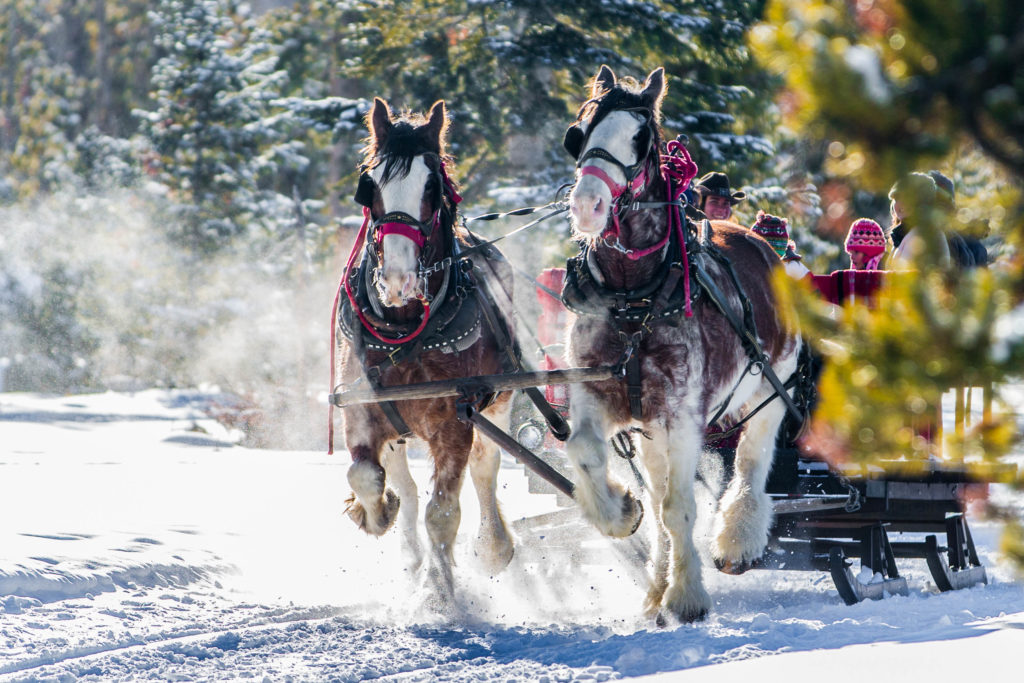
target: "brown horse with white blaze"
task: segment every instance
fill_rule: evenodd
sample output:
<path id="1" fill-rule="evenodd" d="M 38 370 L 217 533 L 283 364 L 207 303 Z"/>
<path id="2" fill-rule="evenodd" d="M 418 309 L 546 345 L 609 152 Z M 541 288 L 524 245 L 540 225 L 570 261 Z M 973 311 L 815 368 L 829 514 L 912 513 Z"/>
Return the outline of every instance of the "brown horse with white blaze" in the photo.
<path id="1" fill-rule="evenodd" d="M 481 313 L 483 291 L 499 299 L 491 310 L 510 311 L 511 272 L 502 260 L 477 256 L 470 267 L 458 254 L 469 246 L 469 233 L 456 224 L 456 204 L 460 199 L 445 167 L 451 163 L 445 151 L 446 115 L 444 102 L 437 101 L 426 118 L 410 114 L 395 118 L 385 102 L 378 98 L 366 120 L 370 131 L 356 201 L 364 205 L 365 222 L 339 291 L 338 329 L 347 340 L 340 352 L 342 385 L 368 382 L 372 386 L 391 386 L 501 373 L 506 349 L 497 339 L 511 333 L 512 325 L 499 319 L 500 331 Z M 415 527 L 419 497 L 405 461 L 405 436 L 416 436 L 426 442 L 433 465 L 433 490 L 424 514 L 430 549 L 430 575 L 443 601 L 453 596 L 453 548 L 460 521 L 459 495 L 467 463 L 481 504 L 481 523 L 477 553 L 490 571 L 501 571 L 513 556 L 513 542 L 495 498 L 500 457 L 496 446 L 476 435 L 472 426 L 457 419 L 455 398 L 347 406 L 343 409 L 345 442 L 353 460 L 347 475 L 353 494 L 348 503 L 347 514 L 366 533 L 381 536 L 394 524 L 401 504 L 405 544 L 417 566 L 422 556 Z M 507 422 L 510 405 L 508 392 L 493 396 L 483 412 L 497 423 Z M 390 479 L 399 493 L 386 486 Z"/>
<path id="2" fill-rule="evenodd" d="M 592 83 L 590 96 L 566 135 L 566 148 L 577 160 L 577 180 L 569 198 L 574 234 L 582 243 L 581 255 L 569 261 L 565 303 L 578 314 L 568 336 L 567 357 L 571 365 L 590 367 L 623 365 L 626 358 L 636 358 L 633 377 L 573 386 L 570 407 L 573 431 L 566 448 L 577 473 L 576 496 L 586 517 L 604 534 L 625 537 L 637 529 L 644 511 L 636 497 L 607 475 L 607 439 L 622 429 L 641 427 L 640 454 L 648 475 L 657 530 L 654 576 L 645 605 L 652 616 L 670 615 L 686 623 L 704 617 L 712 604 L 702 582 L 701 567 L 692 536 L 696 512 L 694 481 L 709 420 L 721 407 L 724 417 L 741 415 L 773 394 L 773 388 L 755 368 L 738 334 L 693 278 L 698 263 L 724 295 L 723 304 L 742 316 L 742 295 L 750 300 L 759 344 L 778 377 L 787 378 L 795 371 L 800 338 L 783 325 L 771 287 L 772 274 L 781 262 L 766 242 L 741 226 L 723 221 L 711 221 L 709 245 L 701 252 L 696 226 L 681 217 L 673 203 L 697 170 L 680 144 L 669 144 L 693 169 L 678 188 L 660 163 L 672 156 L 661 157 L 660 109 L 665 89 L 663 68 L 650 73 L 643 84 L 617 80 L 611 69 L 604 65 Z M 776 433 L 786 408 L 777 397 L 748 422 L 736 455 L 735 477 L 722 497 L 714 527 L 712 554 L 718 568 L 734 574 L 744 570 L 763 553 L 773 513 L 764 485 L 773 459 Z M 740 286 L 738 291 L 722 259 L 707 257 L 714 252 L 731 262 Z"/>

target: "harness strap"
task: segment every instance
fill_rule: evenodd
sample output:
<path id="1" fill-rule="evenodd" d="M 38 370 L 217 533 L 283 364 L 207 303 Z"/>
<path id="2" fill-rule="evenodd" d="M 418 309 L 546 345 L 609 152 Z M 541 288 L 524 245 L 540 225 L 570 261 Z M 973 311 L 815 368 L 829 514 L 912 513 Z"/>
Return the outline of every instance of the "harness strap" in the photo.
<path id="1" fill-rule="evenodd" d="M 400 441 L 412 435 L 412 431 L 402 417 L 394 401 L 382 401 L 377 404 L 388 419 L 391 424 L 398 434 Z M 380 370 L 379 366 L 373 366 L 365 369 L 367 378 L 371 386 L 375 389 L 381 388 L 380 375 Z M 364 354 L 356 353 L 361 358 Z"/>
<path id="2" fill-rule="evenodd" d="M 697 281 L 707 292 L 711 300 L 740 337 L 741 342 L 752 361 L 762 363 L 765 377 L 779 395 L 794 418 L 802 422 L 804 416 L 796 406 L 785 387 L 771 366 L 770 360 L 760 347 L 748 300 L 740 286 L 731 262 L 713 248 L 707 246 L 693 255 L 694 270 Z M 710 253 L 730 275 L 741 301 L 745 301 L 743 323 L 739 320 L 734 311 L 725 305 L 725 297 L 715 282 L 711 279 L 704 266 L 703 253 Z M 704 231 L 710 235 L 710 225 L 705 220 Z"/>
<path id="3" fill-rule="evenodd" d="M 634 352 L 627 361 L 625 365 L 625 380 L 627 387 L 627 395 L 631 414 L 634 419 L 638 420 L 642 420 L 642 379 L 639 354 Z"/>

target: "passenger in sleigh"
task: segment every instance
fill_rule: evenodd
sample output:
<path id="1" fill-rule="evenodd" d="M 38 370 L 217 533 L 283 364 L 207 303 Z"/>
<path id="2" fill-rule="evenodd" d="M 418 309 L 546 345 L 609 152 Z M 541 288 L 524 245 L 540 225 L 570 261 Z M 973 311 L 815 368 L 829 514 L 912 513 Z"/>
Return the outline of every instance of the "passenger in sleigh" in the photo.
<path id="1" fill-rule="evenodd" d="M 732 216 L 732 207 L 745 199 L 746 195 L 744 191 L 740 190 L 732 191 L 729 179 L 725 173 L 717 172 L 708 172 L 692 188 L 697 197 L 697 207 L 711 220 L 730 220 Z"/>
<path id="2" fill-rule="evenodd" d="M 775 216 L 759 210 L 751 230 L 765 239 L 781 259 L 788 275 L 798 281 L 812 276 L 811 272 L 802 262 L 802 257 L 796 251 L 796 245 L 789 235 L 787 219 Z"/>
<path id="3" fill-rule="evenodd" d="M 872 297 L 881 285 L 885 276 L 882 272 L 882 264 L 888 250 L 889 244 L 882 228 L 876 221 L 866 218 L 861 218 L 854 221 L 851 225 L 844 243 L 845 250 L 850 260 L 849 269 L 839 270 L 827 275 L 813 276 L 813 283 L 824 299 L 836 305 L 840 305 L 864 298 L 870 303 Z"/>
<path id="4" fill-rule="evenodd" d="M 844 244 L 845 250 L 850 259 L 850 270 L 873 271 L 882 270 L 881 262 L 887 250 L 887 242 L 882 228 L 876 221 L 866 218 L 861 218 L 854 221 L 851 225 Z"/>

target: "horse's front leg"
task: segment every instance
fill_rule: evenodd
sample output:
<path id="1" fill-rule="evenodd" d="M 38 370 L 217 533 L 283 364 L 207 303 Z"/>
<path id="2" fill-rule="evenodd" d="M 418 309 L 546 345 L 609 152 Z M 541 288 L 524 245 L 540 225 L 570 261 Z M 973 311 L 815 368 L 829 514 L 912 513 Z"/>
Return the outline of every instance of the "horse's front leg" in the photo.
<path id="1" fill-rule="evenodd" d="M 721 499 L 713 531 L 712 555 L 716 565 L 723 572 L 734 574 L 744 573 L 762 555 L 769 535 L 773 512 L 770 498 L 764 489 L 774 457 L 776 436 L 786 409 L 781 399 L 769 403 L 747 423 L 737 447 L 734 477 Z M 747 406 L 757 405 L 764 397 L 756 395 Z"/>
<path id="2" fill-rule="evenodd" d="M 430 455 L 434 465 L 434 488 L 431 498 L 426 507 L 425 523 L 430 544 L 430 562 L 429 575 L 439 592 L 441 600 L 450 600 L 454 594 L 453 568 L 454 564 L 453 550 L 461 518 L 459 497 L 463 476 L 472 446 L 473 432 L 471 427 L 453 419 L 440 427 L 428 442 Z"/>
<path id="3" fill-rule="evenodd" d="M 500 467 L 500 452 L 498 446 L 474 429 L 474 440 L 470 458 L 470 471 L 480 505 L 480 528 L 477 540 L 476 552 L 485 568 L 493 574 L 502 571 L 511 560 L 514 552 L 513 540 L 499 507 L 496 493 L 498 472 Z M 511 413 L 512 400 L 504 399 L 487 409 L 483 414 L 507 433 Z"/>
<path id="4" fill-rule="evenodd" d="M 570 403 L 570 412 L 573 431 L 566 445 L 567 456 L 578 473 L 575 491 L 575 497 L 584 515 L 600 532 L 613 537 L 627 537 L 636 531 L 642 519 L 643 513 L 642 504 L 618 482 L 608 480 L 607 443 L 610 422 L 605 407 L 589 387 L 575 385 Z"/>
<path id="5" fill-rule="evenodd" d="M 345 432 L 346 444 L 353 461 L 346 475 L 353 493 L 346 502 L 346 512 L 359 528 L 371 535 L 379 536 L 385 533 L 394 523 L 400 504 L 399 496 L 385 486 L 385 470 L 380 461 L 381 450 L 383 441 L 368 408 L 364 406 L 354 406 L 345 409 Z"/>
<path id="6" fill-rule="evenodd" d="M 422 564 L 423 552 L 417 527 L 419 504 L 418 489 L 409 469 L 407 455 L 407 445 L 403 442 L 390 442 L 383 450 L 383 464 L 388 478 L 394 485 L 403 503 L 400 508 L 399 525 L 402 535 L 403 552 L 406 554 L 409 568 L 415 570 Z"/>
<path id="7" fill-rule="evenodd" d="M 698 413 L 694 408 L 669 418 L 667 441 L 668 447 L 666 492 L 661 508 L 661 517 L 671 541 L 669 580 L 663 603 L 666 610 L 683 622 L 690 622 L 704 618 L 711 606 L 710 598 L 702 583 L 700 559 L 693 541 L 693 531 L 697 512 L 694 491 L 696 472 L 704 441 L 703 423 L 696 418 Z"/>
<path id="8" fill-rule="evenodd" d="M 667 495 L 668 473 L 668 459 L 667 432 L 663 425 L 645 425 L 646 437 L 640 439 L 640 453 L 647 475 L 656 532 L 652 582 L 645 599 L 645 612 L 652 618 L 656 617 L 660 611 L 663 598 L 668 585 L 671 542 L 662 518 L 662 506 Z"/>

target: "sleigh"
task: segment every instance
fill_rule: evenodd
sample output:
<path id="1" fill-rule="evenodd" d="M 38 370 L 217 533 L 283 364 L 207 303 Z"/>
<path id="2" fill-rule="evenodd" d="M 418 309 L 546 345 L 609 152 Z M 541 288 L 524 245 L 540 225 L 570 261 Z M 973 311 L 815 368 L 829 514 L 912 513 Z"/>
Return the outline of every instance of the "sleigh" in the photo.
<path id="1" fill-rule="evenodd" d="M 785 424 L 779 435 L 775 461 L 767 488 L 775 504 L 775 521 L 771 540 L 760 565 L 767 568 L 827 570 L 846 604 L 908 592 L 906 581 L 899 573 L 897 559 L 925 559 L 935 585 L 941 592 L 987 583 L 986 571 L 979 560 L 964 510 L 969 500 L 987 497 L 989 480 L 997 480 L 1011 473 L 1013 466 L 990 468 L 982 474 L 960 463 L 951 463 L 936 459 L 914 463 L 881 463 L 875 466 L 830 464 L 798 439 L 789 439 Z M 814 277 L 814 285 L 825 300 L 837 305 L 874 301 L 889 272 L 845 270 Z M 964 387 L 954 387 L 955 429 L 969 427 L 971 390 Z M 932 418 L 913 427 L 938 447 L 942 423 L 942 408 L 938 405 Z M 991 388 L 983 395 L 983 415 L 988 417 L 991 407 Z M 891 533 L 911 537 L 916 540 L 890 540 Z M 854 573 L 852 560 L 859 560 L 861 571 Z"/>

